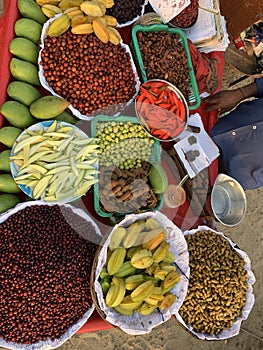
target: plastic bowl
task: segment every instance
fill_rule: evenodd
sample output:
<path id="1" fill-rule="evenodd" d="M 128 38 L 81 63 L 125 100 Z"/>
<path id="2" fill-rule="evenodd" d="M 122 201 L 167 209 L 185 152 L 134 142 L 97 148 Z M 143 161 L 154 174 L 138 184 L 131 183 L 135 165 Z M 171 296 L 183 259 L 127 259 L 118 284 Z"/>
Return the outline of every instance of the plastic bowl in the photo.
<path id="1" fill-rule="evenodd" d="M 19 188 L 28 196 L 34 199 L 42 199 L 46 202 L 55 203 L 69 203 L 78 199 L 87 192 L 83 193 L 78 192 L 81 184 L 85 182 L 82 177 L 83 182 L 81 182 L 80 176 L 83 176 L 83 172 L 72 164 L 72 160 L 76 147 L 84 149 L 85 146 L 88 145 L 90 138 L 82 130 L 71 124 L 57 120 L 57 128 L 64 127 L 71 127 L 72 131 L 68 131 L 68 135 L 76 135 L 84 140 L 82 144 L 77 146 L 74 144 L 69 153 L 68 147 L 61 151 L 59 156 L 55 151 L 55 146 L 49 154 L 51 153 L 55 154 L 55 159 L 51 160 L 47 160 L 47 156 L 41 150 L 41 148 L 37 148 L 37 144 L 32 144 L 30 148 L 27 149 L 28 157 L 31 157 L 39 153 L 40 157 L 35 162 L 28 161 L 29 164 L 21 166 L 14 157 L 16 156 L 20 157 L 19 152 L 21 151 L 15 152 L 15 148 L 20 141 L 27 135 L 31 134 L 30 138 L 37 132 L 42 129 L 44 133 L 53 124 L 54 120 L 42 121 L 31 126 L 21 133 L 15 141 L 10 154 L 11 158 L 10 163 L 11 173 Z M 47 199 L 52 197 L 44 195 L 45 191 L 41 196 L 35 196 L 33 191 L 38 182 L 44 178 L 49 171 L 54 171 L 57 174 L 56 177 L 52 178 L 55 198 Z M 29 171 L 31 175 L 29 179 L 33 177 L 32 185 L 27 183 L 27 175 Z M 25 177 L 25 181 L 21 183 L 18 182 L 17 177 L 21 174 Z M 63 171 L 57 173 L 56 171 L 59 166 L 64 167 Z M 94 161 L 92 166 L 95 167 L 95 163 L 97 162 L 97 157 L 94 153 Z M 58 140 L 57 136 L 50 142 L 54 142 Z M 58 159 L 66 155 L 66 159 L 62 160 Z M 66 167 L 66 163 L 69 164 L 67 171 Z M 45 166 L 48 170 L 45 172 Z M 43 182 L 43 187 L 46 185 Z"/>
<path id="2" fill-rule="evenodd" d="M 141 101 L 140 99 L 141 93 L 141 89 L 136 98 L 135 107 L 137 117 L 139 121 L 144 128 L 146 132 L 154 138 L 160 141 L 165 142 L 170 142 L 178 138 L 178 137 L 186 128 L 188 123 L 189 115 L 189 109 L 188 105 L 184 96 L 178 88 L 169 82 L 164 80 L 158 79 L 151 79 L 153 80 L 148 80 L 141 85 L 144 88 L 152 84 L 156 83 L 163 84 L 164 88 L 166 86 L 168 91 L 179 100 L 182 110 L 173 112 L 172 111 L 171 107 L 167 108 L 163 107 L 158 103 L 148 103 L 150 102 L 145 100 Z M 167 118 L 164 120 L 161 116 L 163 112 L 169 113 Z M 168 100 L 167 101 L 164 97 L 163 102 L 164 104 L 168 104 Z M 176 106 L 176 103 L 171 102 L 169 105 L 172 106 Z M 160 134 L 166 133 L 164 137 Z M 154 119 L 157 115 L 158 120 Z M 181 112 L 184 114 L 180 117 Z"/>
<path id="3" fill-rule="evenodd" d="M 246 211 L 247 203 L 245 192 L 239 182 L 229 176 L 220 173 L 217 177 L 212 190 L 211 199 L 211 204 L 214 215 L 217 220 L 224 225 L 229 226 L 234 226 L 240 223 L 244 219 Z"/>

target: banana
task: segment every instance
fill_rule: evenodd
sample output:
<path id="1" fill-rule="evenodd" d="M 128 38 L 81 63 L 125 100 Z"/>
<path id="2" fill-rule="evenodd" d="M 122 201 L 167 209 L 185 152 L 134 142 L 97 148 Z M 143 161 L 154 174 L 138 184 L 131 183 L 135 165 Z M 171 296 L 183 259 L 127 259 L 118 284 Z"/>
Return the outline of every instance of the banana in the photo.
<path id="1" fill-rule="evenodd" d="M 62 13 L 62 10 L 58 7 L 54 5 L 48 4 L 44 4 L 41 8 L 43 13 L 49 18 L 51 18 L 60 13 Z"/>
<path id="2" fill-rule="evenodd" d="M 168 242 L 164 241 L 157 247 L 158 248 L 154 251 L 153 256 L 153 260 L 158 263 L 162 261 L 167 255 L 170 248 L 170 244 Z"/>
<path id="3" fill-rule="evenodd" d="M 125 295 L 126 289 L 125 290 L 125 285 L 123 279 L 118 277 L 113 277 L 112 281 L 111 286 L 108 291 L 106 295 L 105 301 L 107 306 L 110 307 L 115 307 L 119 305 L 122 301 Z"/>
<path id="4" fill-rule="evenodd" d="M 55 37 L 59 36 L 68 30 L 70 26 L 70 19 L 67 15 L 63 14 L 61 16 L 57 18 L 51 23 L 46 32 L 48 36 Z"/>
<path id="5" fill-rule="evenodd" d="M 133 275 L 126 278 L 124 282 L 125 282 L 125 288 L 128 290 L 133 290 L 139 286 L 140 284 L 144 282 L 144 275 L 140 274 L 136 275 Z"/>
<path id="6" fill-rule="evenodd" d="M 114 249 L 120 246 L 120 244 L 124 237 L 126 233 L 126 229 L 124 227 L 120 226 L 118 227 L 117 227 L 111 235 L 109 246 L 110 251 L 111 250 L 115 250 Z"/>
<path id="7" fill-rule="evenodd" d="M 126 254 L 126 249 L 121 247 L 114 249 L 109 259 L 107 266 L 108 273 L 111 275 L 113 275 L 118 272 L 118 271 L 121 267 L 124 261 Z"/>
<path id="8" fill-rule="evenodd" d="M 176 296 L 175 295 L 171 293 L 167 293 L 164 297 L 164 300 L 159 304 L 159 308 L 163 310 L 163 309 L 167 309 L 166 308 L 171 306 L 175 301 L 176 300 Z"/>
<path id="9" fill-rule="evenodd" d="M 139 269 L 143 269 L 147 268 L 152 265 L 153 261 L 152 254 L 149 250 L 145 249 L 141 249 L 133 255 L 131 259 L 131 265 Z"/>
<path id="10" fill-rule="evenodd" d="M 135 302 L 139 302 L 143 301 L 151 295 L 153 291 L 154 287 L 154 283 L 151 281 L 147 281 L 145 282 L 144 282 L 134 289 L 130 295 L 132 300 Z"/>

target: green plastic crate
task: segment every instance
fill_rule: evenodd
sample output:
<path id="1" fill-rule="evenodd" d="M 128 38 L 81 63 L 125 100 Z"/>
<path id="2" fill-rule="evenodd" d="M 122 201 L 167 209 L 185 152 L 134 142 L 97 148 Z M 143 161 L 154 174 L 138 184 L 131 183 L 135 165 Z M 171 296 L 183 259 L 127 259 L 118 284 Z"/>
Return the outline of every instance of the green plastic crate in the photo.
<path id="1" fill-rule="evenodd" d="M 98 122 L 109 122 L 113 121 L 117 122 L 131 122 L 134 124 L 139 124 L 137 117 L 124 116 L 112 117 L 104 115 L 98 115 L 92 119 L 91 124 L 91 136 L 96 138 L 96 127 Z M 97 214 L 103 217 L 111 217 L 115 216 L 118 217 L 123 216 L 130 213 L 121 214 L 121 213 L 114 213 L 107 212 L 103 210 L 100 204 L 99 195 L 99 182 L 94 185 L 94 207 Z M 152 163 L 155 161 L 160 161 L 161 148 L 159 140 L 154 140 L 154 144 L 151 146 L 153 147 L 150 162 Z M 153 210 L 159 210 L 163 207 L 164 201 L 163 196 L 162 194 L 157 206 Z"/>
<path id="2" fill-rule="evenodd" d="M 144 82 L 148 80 L 140 50 L 139 45 L 137 38 L 137 32 L 156 32 L 165 31 L 169 33 L 176 34 L 180 37 L 180 42 L 186 53 L 188 64 L 190 80 L 190 94 L 186 97 L 187 103 L 188 101 L 189 110 L 194 110 L 200 106 L 200 97 L 196 80 L 193 67 L 189 48 L 186 35 L 183 31 L 177 28 L 171 28 L 166 25 L 158 24 L 153 24 L 155 25 L 145 26 L 137 25 L 133 27 L 132 32 L 132 38 L 130 46 L 131 50 L 138 73 L 142 81 Z"/>

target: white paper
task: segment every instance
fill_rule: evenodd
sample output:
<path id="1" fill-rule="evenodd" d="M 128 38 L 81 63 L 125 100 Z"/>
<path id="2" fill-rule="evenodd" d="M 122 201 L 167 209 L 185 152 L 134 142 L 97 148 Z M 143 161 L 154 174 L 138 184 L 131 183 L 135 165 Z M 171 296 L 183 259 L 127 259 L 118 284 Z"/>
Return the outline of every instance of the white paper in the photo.
<path id="1" fill-rule="evenodd" d="M 199 0 L 199 6 L 204 8 L 198 8 L 198 17 L 196 22 L 191 28 L 187 29 L 183 29 L 188 39 L 190 39 L 196 46 L 200 52 L 208 53 L 214 51 L 225 51 L 229 44 L 229 40 L 224 17 L 220 15 L 220 8 L 218 0 Z M 204 10 L 206 9 L 214 11 L 219 13 L 214 13 Z"/>
<path id="2" fill-rule="evenodd" d="M 205 130 L 200 115 L 197 113 L 190 116 L 187 124 L 201 128 L 199 133 L 194 133 L 186 130 L 178 137 L 176 141 L 179 141 L 173 146 L 177 152 L 179 157 L 183 163 L 186 170 L 191 178 L 195 177 L 199 172 L 209 166 L 219 155 L 219 149 Z M 194 162 L 188 162 L 185 157 L 185 153 L 191 150 L 197 150 L 200 152 L 200 156 L 198 156 Z M 192 136 L 196 138 L 196 143 L 190 146 L 188 139 Z"/>
<path id="3" fill-rule="evenodd" d="M 191 28 L 183 30 L 188 38 L 194 43 L 199 42 L 203 40 L 209 39 L 216 35 L 215 16 L 216 15 L 212 13 L 201 9 L 198 9 L 198 17 L 196 22 Z M 204 8 L 213 9 L 213 0 L 199 0 L 199 5 Z"/>
<path id="4" fill-rule="evenodd" d="M 229 330 L 223 330 L 220 334 L 216 335 L 211 335 L 204 333 L 200 333 L 196 332 L 192 329 L 191 325 L 186 325 L 178 311 L 175 316 L 180 323 L 189 331 L 197 337 L 202 340 L 219 340 L 228 339 L 235 336 L 239 334 L 242 321 L 248 318 L 248 316 L 252 309 L 254 304 L 255 298 L 253 292 L 253 287 L 252 287 L 256 280 L 254 275 L 251 269 L 251 262 L 247 254 L 242 250 L 236 247 L 235 243 L 231 241 L 231 239 L 225 236 L 222 232 L 218 232 L 206 226 L 200 226 L 196 229 L 194 229 L 184 232 L 185 237 L 187 235 L 194 234 L 199 231 L 205 230 L 209 230 L 217 234 L 222 236 L 229 242 L 231 246 L 243 259 L 245 263 L 245 269 L 248 274 L 248 286 L 246 298 L 246 302 L 242 310 L 242 315 L 238 316 L 232 326 Z"/>
<path id="5" fill-rule="evenodd" d="M 149 2 L 154 10 L 160 17 L 164 23 L 167 23 L 185 9 L 192 2 L 189 0 L 149 0 Z"/>

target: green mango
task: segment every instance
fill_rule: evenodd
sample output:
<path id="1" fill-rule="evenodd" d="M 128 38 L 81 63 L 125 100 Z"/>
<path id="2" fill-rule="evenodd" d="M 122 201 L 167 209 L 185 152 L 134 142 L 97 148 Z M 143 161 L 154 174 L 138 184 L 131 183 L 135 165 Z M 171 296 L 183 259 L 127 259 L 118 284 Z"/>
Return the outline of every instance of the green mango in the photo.
<path id="1" fill-rule="evenodd" d="M 40 6 L 33 0 L 18 0 L 17 3 L 18 9 L 22 17 L 24 17 L 32 19 L 36 21 L 41 24 L 44 24 L 47 20 L 47 18 L 42 11 Z"/>
<path id="2" fill-rule="evenodd" d="M 0 153 L 0 170 L 7 172 L 10 172 L 10 158 L 9 160 L 10 154 L 10 150 L 5 150 Z"/>
<path id="3" fill-rule="evenodd" d="M 44 96 L 33 102 L 30 106 L 30 111 L 33 116 L 39 119 L 51 119 L 58 116 L 60 114 L 71 104 L 66 100 L 62 98 L 55 96 Z"/>
<path id="4" fill-rule="evenodd" d="M 7 101 L 5 102 L 4 102 L 0 109 L 0 111 L 8 121 L 11 125 L 22 129 L 32 125 L 32 124 L 36 123 L 36 120 L 31 114 L 28 107 L 19 102 L 15 101 Z"/>
<path id="5" fill-rule="evenodd" d="M 20 102 L 26 106 L 28 106 L 41 97 L 41 93 L 33 86 L 32 85 L 22 81 L 13 81 L 8 85 L 7 92 L 8 96 L 13 99 L 19 102 Z"/>
<path id="6" fill-rule="evenodd" d="M 158 194 L 162 193 L 167 189 L 168 185 L 168 178 L 165 170 L 161 164 L 161 163 L 156 161 L 152 164 L 150 169 L 149 180 L 153 188 L 154 192 Z"/>
<path id="7" fill-rule="evenodd" d="M 41 34 L 42 30 L 42 25 L 35 21 L 35 20 L 27 18 L 19 18 L 15 23 L 14 28 L 16 36 L 21 37 L 23 37 L 30 40 L 36 44 L 38 44 L 40 41 Z"/>
<path id="8" fill-rule="evenodd" d="M 0 128 L 0 142 L 7 146 L 7 147 L 12 148 L 13 145 L 19 135 L 21 134 L 22 130 L 16 127 L 12 126 L 6 126 L 2 128 Z"/>
<path id="9" fill-rule="evenodd" d="M 34 64 L 37 64 L 39 50 L 36 44 L 29 40 L 25 38 L 19 37 L 17 37 L 12 40 L 11 41 L 9 47 L 10 52 L 15 56 L 23 60 L 30 62 Z"/>
<path id="10" fill-rule="evenodd" d="M 29 62 L 15 58 L 13 57 L 10 62 L 10 70 L 13 77 L 13 78 L 17 80 L 26 82 L 30 84 L 39 86 L 41 85 L 39 79 L 37 66 Z"/>
<path id="11" fill-rule="evenodd" d="M 0 197 L 0 213 L 3 213 L 8 210 L 14 207 L 19 203 L 21 202 L 21 200 L 17 195 L 13 194 L 1 194 Z"/>
<path id="12" fill-rule="evenodd" d="M 17 185 L 11 174 L 0 174 L 0 192 L 9 193 L 19 193 L 21 192 L 19 187 Z"/>
<path id="13" fill-rule="evenodd" d="M 62 121 L 75 125 L 79 120 L 76 119 L 71 113 L 66 110 L 64 111 L 54 118 L 55 119 L 59 121 Z"/>

